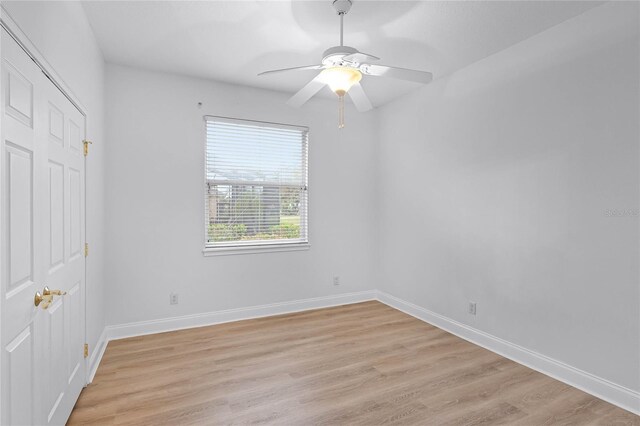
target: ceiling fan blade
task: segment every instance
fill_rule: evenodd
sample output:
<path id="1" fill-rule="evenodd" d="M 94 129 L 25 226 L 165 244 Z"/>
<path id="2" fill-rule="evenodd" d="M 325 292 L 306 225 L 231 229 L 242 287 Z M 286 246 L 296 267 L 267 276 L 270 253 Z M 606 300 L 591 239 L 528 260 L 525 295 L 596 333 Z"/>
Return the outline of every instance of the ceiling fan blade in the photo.
<path id="1" fill-rule="evenodd" d="M 431 82 L 433 77 L 432 73 L 428 72 L 381 65 L 373 65 L 367 64 L 360 67 L 362 72 L 367 75 L 387 77 L 404 80 L 412 81 L 425 84 Z"/>
<path id="2" fill-rule="evenodd" d="M 380 60 L 378 59 L 381 59 L 377 57 L 372 55 L 360 52 L 357 52 L 352 54 L 344 56 L 342 59 L 346 61 L 353 62 L 361 63 Z"/>
<path id="3" fill-rule="evenodd" d="M 294 107 L 300 107 L 324 87 L 326 83 L 322 81 L 319 73 L 318 75 L 287 101 L 287 104 Z"/>
<path id="4" fill-rule="evenodd" d="M 309 65 L 311 66 L 306 66 L 296 67 L 281 69 L 265 71 L 258 74 L 258 76 L 259 76 L 267 74 L 277 73 L 290 71 L 311 70 L 316 70 L 321 69 L 325 66 L 321 65 Z"/>
<path id="5" fill-rule="evenodd" d="M 354 104 L 359 112 L 364 112 L 373 109 L 372 105 L 360 83 L 356 83 L 350 88 L 348 92 Z"/>

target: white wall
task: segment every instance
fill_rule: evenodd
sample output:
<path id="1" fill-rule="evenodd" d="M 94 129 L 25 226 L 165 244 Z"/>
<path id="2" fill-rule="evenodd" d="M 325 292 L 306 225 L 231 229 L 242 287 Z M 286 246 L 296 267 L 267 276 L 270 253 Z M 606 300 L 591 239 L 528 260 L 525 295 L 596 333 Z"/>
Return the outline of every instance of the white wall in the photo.
<path id="1" fill-rule="evenodd" d="M 172 75 L 137 70 L 115 65 L 107 65 L 107 197 L 108 297 L 108 324 L 112 325 L 351 292 L 374 289 L 375 235 L 376 221 L 374 211 L 376 190 L 374 186 L 376 138 L 373 113 L 360 114 L 348 109 L 346 129 L 337 130 L 337 101 L 315 100 L 300 109 L 288 108 L 286 94 Z M 204 114 L 310 126 L 309 156 L 310 236 L 311 249 L 307 251 L 203 257 L 204 215 Z M 169 292 L 179 293 L 179 305 L 169 305 Z M 332 286 L 332 275 L 341 276 L 341 286 Z"/>
<path id="2" fill-rule="evenodd" d="M 87 191 L 87 240 L 90 245 L 90 255 L 87 260 L 87 337 L 91 352 L 95 348 L 97 341 L 105 326 L 104 295 L 104 176 L 104 61 L 80 2 L 38 1 L 3 1 L 2 5 L 63 80 L 87 110 L 87 139 L 94 141 L 86 167 Z"/>
<path id="3" fill-rule="evenodd" d="M 638 3 L 619 3 L 602 6 L 461 70 L 381 109 L 379 169 L 380 179 L 379 215 L 382 274 L 381 289 L 402 299 L 633 390 L 640 391 L 640 369 L 639 188 L 639 77 Z M 607 217 L 608 209 L 635 209 L 629 217 Z M 467 301 L 477 301 L 477 317 L 467 314 Z"/>

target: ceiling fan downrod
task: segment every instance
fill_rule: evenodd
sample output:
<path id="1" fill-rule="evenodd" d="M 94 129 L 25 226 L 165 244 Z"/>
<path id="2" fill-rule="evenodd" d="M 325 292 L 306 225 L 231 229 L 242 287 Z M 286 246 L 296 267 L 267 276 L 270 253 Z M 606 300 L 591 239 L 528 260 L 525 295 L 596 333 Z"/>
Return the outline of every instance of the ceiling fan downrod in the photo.
<path id="1" fill-rule="evenodd" d="M 339 46 L 344 48 L 344 17 L 348 12 L 352 5 L 352 0 L 333 0 L 333 7 L 335 8 L 336 12 L 340 18 L 340 42 Z M 344 97 L 346 93 L 346 90 L 338 90 L 334 92 L 338 95 L 338 101 L 339 105 L 338 110 L 338 128 L 341 129 L 345 127 L 344 116 L 345 109 L 344 104 Z"/>
<path id="2" fill-rule="evenodd" d="M 340 18 L 340 46 L 343 46 L 343 37 L 344 21 L 344 17 L 349 11 L 352 5 L 352 0 L 333 0 L 333 6 Z"/>

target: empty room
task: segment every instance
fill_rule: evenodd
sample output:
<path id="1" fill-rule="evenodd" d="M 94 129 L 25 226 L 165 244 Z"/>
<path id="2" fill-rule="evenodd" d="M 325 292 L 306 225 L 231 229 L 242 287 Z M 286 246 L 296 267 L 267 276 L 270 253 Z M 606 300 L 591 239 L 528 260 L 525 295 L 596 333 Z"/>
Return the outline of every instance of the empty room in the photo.
<path id="1" fill-rule="evenodd" d="M 0 136 L 0 425 L 363 425 L 640 425 L 640 1 L 483 1 L 315 0 L 1 1 Z"/>

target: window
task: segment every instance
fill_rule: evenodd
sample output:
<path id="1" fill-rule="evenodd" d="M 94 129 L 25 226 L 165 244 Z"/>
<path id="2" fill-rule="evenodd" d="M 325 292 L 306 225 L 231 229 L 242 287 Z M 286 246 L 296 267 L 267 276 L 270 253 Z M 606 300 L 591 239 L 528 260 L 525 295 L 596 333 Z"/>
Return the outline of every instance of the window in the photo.
<path id="1" fill-rule="evenodd" d="M 205 253 L 245 251 L 260 249 L 287 250 L 308 247 L 307 205 L 308 199 L 307 183 L 308 131 L 306 127 L 206 116 L 206 140 Z"/>

